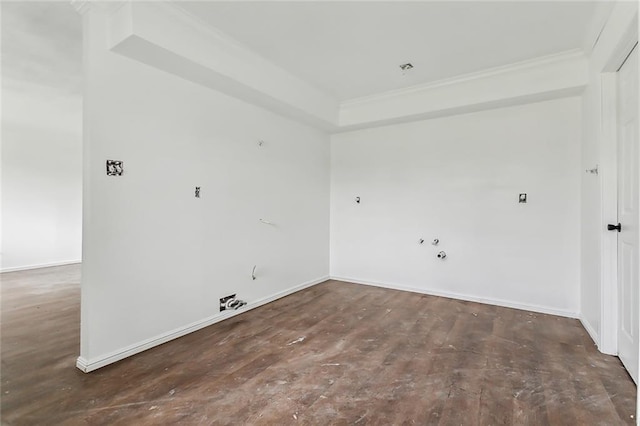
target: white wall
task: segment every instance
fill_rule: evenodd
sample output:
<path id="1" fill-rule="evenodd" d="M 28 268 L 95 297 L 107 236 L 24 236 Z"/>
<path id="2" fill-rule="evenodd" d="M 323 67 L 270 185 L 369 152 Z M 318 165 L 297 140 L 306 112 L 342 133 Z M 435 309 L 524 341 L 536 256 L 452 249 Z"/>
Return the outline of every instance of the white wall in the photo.
<path id="1" fill-rule="evenodd" d="M 601 268 L 593 256 L 594 244 L 599 245 L 600 223 L 589 209 L 600 206 L 598 188 L 582 170 L 595 165 L 590 124 L 581 124 L 582 112 L 591 119 L 596 107 L 591 86 L 585 100 L 573 97 L 333 135 L 325 133 L 160 70 L 109 49 L 109 21 L 96 4 L 85 15 L 85 156 L 84 246 L 81 369 L 90 370 L 224 317 L 218 314 L 218 298 L 234 292 L 253 305 L 331 276 L 337 278 L 571 316 L 597 316 L 598 288 L 591 288 L 592 274 L 598 274 Z M 124 160 L 125 175 L 117 178 L 104 176 L 105 159 Z M 529 204 L 517 203 L 519 192 L 529 193 Z M 444 262 L 434 256 L 441 248 L 449 254 Z M 202 199 L 193 198 L 194 186 L 202 186 Z M 258 280 L 251 281 L 251 266 L 257 265 Z M 428 244 L 436 236 L 442 241 L 437 248 Z M 259 223 L 259 217 L 276 223 L 274 227 Z M 582 131 L 587 139 L 581 151 Z"/>
<path id="2" fill-rule="evenodd" d="M 608 245 L 615 251 L 617 235 L 606 230 L 606 223 L 615 223 L 617 220 L 615 174 L 615 154 L 608 151 L 606 146 L 607 142 L 603 132 L 602 114 L 603 106 L 602 90 L 603 72 L 616 70 L 607 68 L 613 57 L 618 53 L 619 45 L 638 10 L 637 2 L 617 2 L 610 15 L 589 58 L 589 82 L 582 98 L 583 119 L 582 124 L 583 141 L 582 160 L 582 169 L 590 169 L 599 166 L 599 176 L 583 174 L 581 186 L 581 305 L 580 309 L 582 322 L 603 351 L 616 354 L 615 332 L 615 323 L 605 324 L 607 328 L 605 339 L 603 341 L 603 294 L 615 304 L 616 299 L 606 281 L 615 279 L 615 255 L 613 259 L 614 265 L 603 263 L 602 259 Z M 608 196 L 609 202 L 604 203 Z"/>
<path id="3" fill-rule="evenodd" d="M 80 18 L 67 4 L 2 3 L 2 123 L 1 127 L 2 153 L 1 171 L 2 193 L 2 242 L 0 269 L 6 271 L 71 262 L 79 262 L 81 258 L 82 162 L 81 35 Z"/>
<path id="4" fill-rule="evenodd" d="M 573 316 L 577 315 L 580 305 L 580 97 L 564 99 L 334 135 L 331 141 L 331 276 L 341 279 L 408 289 Z M 518 205 L 518 195 L 522 192 L 528 193 L 529 203 Z M 442 262 L 435 257 L 438 250 L 445 250 L 449 256 Z M 429 244 L 436 236 L 441 242 L 437 248 Z M 361 196 L 360 205 L 353 200 Z M 424 237 L 425 245 L 417 244 Z"/>
<path id="5" fill-rule="evenodd" d="M 324 133 L 106 50 L 106 20 L 98 9 L 91 9 L 85 16 L 85 124 L 84 253 L 82 295 L 82 340 L 80 364 L 88 370 L 135 352 L 159 341 L 219 317 L 219 298 L 233 293 L 253 304 L 301 285 L 318 282 L 329 277 L 329 139 Z M 125 169 L 122 177 L 106 177 L 104 164 L 107 159 L 123 160 Z M 201 199 L 194 198 L 194 186 L 202 187 Z M 252 265 L 257 265 L 257 280 L 251 280 Z M 260 218 L 273 222 L 274 226 L 259 223 Z"/>

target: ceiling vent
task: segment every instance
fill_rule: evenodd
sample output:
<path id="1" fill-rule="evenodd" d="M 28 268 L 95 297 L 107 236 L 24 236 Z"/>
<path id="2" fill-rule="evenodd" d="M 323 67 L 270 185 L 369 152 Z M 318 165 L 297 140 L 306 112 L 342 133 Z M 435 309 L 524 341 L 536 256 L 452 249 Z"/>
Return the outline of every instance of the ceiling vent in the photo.
<path id="1" fill-rule="evenodd" d="M 410 63 L 400 64 L 399 66 L 403 73 L 404 73 L 414 68 L 414 66 Z"/>

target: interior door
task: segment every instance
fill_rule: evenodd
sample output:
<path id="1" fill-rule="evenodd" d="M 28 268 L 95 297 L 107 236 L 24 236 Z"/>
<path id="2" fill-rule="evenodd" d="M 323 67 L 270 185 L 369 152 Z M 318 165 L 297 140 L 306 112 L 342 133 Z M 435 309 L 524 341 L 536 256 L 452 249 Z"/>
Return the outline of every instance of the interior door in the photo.
<path id="1" fill-rule="evenodd" d="M 618 238 L 618 355 L 636 383 L 638 379 L 638 350 L 639 344 L 638 333 L 639 277 L 638 273 L 640 260 L 639 239 L 640 235 L 639 222 L 639 190 L 640 186 L 638 168 L 639 164 L 638 137 L 638 49 L 636 45 L 619 70 L 617 95 L 618 121 L 617 126 L 618 142 L 618 218 L 620 225 Z"/>

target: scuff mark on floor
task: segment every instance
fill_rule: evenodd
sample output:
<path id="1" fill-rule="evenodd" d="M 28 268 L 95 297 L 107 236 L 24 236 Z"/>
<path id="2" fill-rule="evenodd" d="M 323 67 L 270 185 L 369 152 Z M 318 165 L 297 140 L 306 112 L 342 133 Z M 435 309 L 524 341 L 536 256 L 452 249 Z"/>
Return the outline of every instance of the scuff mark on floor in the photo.
<path id="1" fill-rule="evenodd" d="M 305 340 L 306 336 L 303 336 L 293 341 L 288 343 L 287 346 L 289 346 L 298 343 L 303 342 Z"/>

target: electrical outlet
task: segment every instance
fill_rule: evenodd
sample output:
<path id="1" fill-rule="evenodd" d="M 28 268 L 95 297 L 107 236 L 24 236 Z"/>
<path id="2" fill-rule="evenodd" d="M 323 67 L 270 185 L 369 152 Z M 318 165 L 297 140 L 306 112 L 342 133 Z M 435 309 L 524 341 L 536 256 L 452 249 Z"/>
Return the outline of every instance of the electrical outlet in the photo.
<path id="1" fill-rule="evenodd" d="M 236 294 L 233 294 L 219 299 L 220 301 L 220 312 L 230 309 L 229 304 L 235 300 Z"/>
<path id="2" fill-rule="evenodd" d="M 107 176 L 121 176 L 123 173 L 123 161 L 117 160 L 106 160 L 106 172 Z"/>

